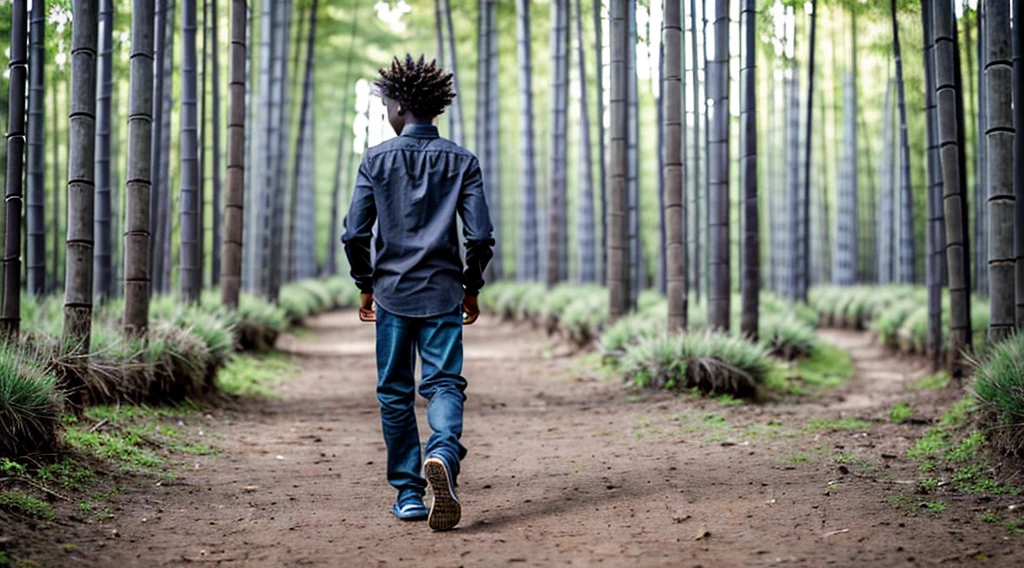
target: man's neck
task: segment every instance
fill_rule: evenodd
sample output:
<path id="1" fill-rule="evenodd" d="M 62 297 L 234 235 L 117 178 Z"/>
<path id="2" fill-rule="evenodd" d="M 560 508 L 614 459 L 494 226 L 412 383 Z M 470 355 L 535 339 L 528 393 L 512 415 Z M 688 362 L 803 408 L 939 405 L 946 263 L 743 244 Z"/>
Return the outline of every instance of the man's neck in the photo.
<path id="1" fill-rule="evenodd" d="M 428 126 L 433 125 L 435 119 L 431 118 L 426 118 L 415 116 L 410 113 L 406 118 L 405 122 L 405 126 L 427 125 Z"/>

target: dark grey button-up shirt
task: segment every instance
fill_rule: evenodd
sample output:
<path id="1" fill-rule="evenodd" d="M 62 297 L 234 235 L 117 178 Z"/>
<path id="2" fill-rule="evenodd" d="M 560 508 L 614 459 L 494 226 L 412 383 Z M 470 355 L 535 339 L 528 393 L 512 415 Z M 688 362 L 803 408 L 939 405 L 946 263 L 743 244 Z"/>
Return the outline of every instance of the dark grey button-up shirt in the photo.
<path id="1" fill-rule="evenodd" d="M 466 296 L 475 296 L 483 285 L 483 271 L 493 255 L 494 238 L 478 160 L 473 154 L 450 141 L 439 137 L 437 127 L 429 125 L 408 125 L 402 135 L 367 150 L 360 165 L 342 239 L 356 285 L 365 293 L 374 293 L 377 304 L 390 313 L 408 317 L 430 317 L 452 312 Z M 465 266 L 459 251 L 456 215 L 462 217 L 466 251 Z M 375 249 L 375 260 L 371 262 L 371 240 Z"/>

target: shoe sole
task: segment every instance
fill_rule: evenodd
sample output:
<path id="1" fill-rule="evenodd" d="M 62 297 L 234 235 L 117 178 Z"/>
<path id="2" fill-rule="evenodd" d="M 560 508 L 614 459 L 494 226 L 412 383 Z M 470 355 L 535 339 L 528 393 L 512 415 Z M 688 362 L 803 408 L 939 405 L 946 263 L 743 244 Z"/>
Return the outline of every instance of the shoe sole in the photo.
<path id="1" fill-rule="evenodd" d="M 461 519 L 461 505 L 450 486 L 447 468 L 441 460 L 433 458 L 427 460 L 424 465 L 425 476 L 430 485 L 433 494 L 433 498 L 428 517 L 428 526 L 434 531 L 445 531 L 454 528 Z"/>

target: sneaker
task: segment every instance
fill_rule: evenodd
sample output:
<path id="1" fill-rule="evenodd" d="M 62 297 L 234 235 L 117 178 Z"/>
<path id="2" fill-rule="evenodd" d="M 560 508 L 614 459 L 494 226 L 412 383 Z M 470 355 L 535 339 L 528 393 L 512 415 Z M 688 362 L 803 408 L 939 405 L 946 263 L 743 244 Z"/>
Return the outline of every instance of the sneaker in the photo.
<path id="1" fill-rule="evenodd" d="M 391 513 L 401 520 L 406 521 L 417 521 L 425 519 L 428 515 L 428 511 L 421 496 L 416 493 L 410 492 L 405 494 L 400 494 L 398 498 L 391 509 Z"/>
<path id="2" fill-rule="evenodd" d="M 438 457 L 431 457 L 424 462 L 424 474 L 429 484 L 433 494 L 433 498 L 428 517 L 428 526 L 434 531 L 445 531 L 454 528 L 459 522 L 461 518 L 461 505 L 456 494 L 454 481 L 450 474 L 450 470 L 444 460 Z"/>

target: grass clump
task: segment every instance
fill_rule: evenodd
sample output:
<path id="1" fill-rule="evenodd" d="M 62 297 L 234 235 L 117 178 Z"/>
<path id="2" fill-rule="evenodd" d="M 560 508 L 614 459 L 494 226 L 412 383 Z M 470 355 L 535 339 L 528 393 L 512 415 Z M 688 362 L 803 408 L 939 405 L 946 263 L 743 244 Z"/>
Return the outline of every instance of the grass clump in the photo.
<path id="1" fill-rule="evenodd" d="M 600 348 L 605 355 L 615 359 L 624 355 L 629 347 L 643 341 L 664 333 L 667 329 L 667 303 L 665 307 L 666 318 L 652 316 L 648 314 L 639 313 L 631 314 L 621 318 L 604 330 L 600 338 Z"/>
<path id="2" fill-rule="evenodd" d="M 673 334 L 661 334 L 643 340 L 627 349 L 621 361 L 622 370 L 625 377 L 639 386 L 675 389 L 696 389 L 705 394 L 728 394 L 745 398 L 754 397 L 774 366 L 765 349 L 761 346 L 739 337 L 718 333 L 705 332 L 679 335 Z"/>
<path id="3" fill-rule="evenodd" d="M 812 395 L 820 391 L 837 387 L 853 377 L 854 367 L 851 355 L 847 351 L 820 341 L 811 350 L 809 357 L 777 365 L 768 378 L 766 385 L 770 391 L 781 394 L 801 396 Z"/>
<path id="4" fill-rule="evenodd" d="M 911 391 L 916 391 L 939 390 L 946 388 L 949 384 L 950 377 L 948 373 L 944 371 L 922 377 L 907 384 L 906 390 Z"/>
<path id="5" fill-rule="evenodd" d="M 760 319 L 759 332 L 759 339 L 767 348 L 770 355 L 789 361 L 809 356 L 819 342 L 814 329 L 792 315 L 769 315 Z"/>
<path id="6" fill-rule="evenodd" d="M 218 375 L 218 384 L 221 391 L 228 394 L 238 396 L 246 396 L 269 397 L 274 396 L 274 388 L 279 382 L 283 375 L 293 370 L 294 366 L 286 356 L 277 352 L 271 352 L 265 355 L 253 356 L 240 356 L 232 359 Z"/>
<path id="7" fill-rule="evenodd" d="M 29 495 L 18 491 L 4 491 L 0 493 L 0 507 L 13 513 L 47 521 L 52 521 L 56 518 L 56 514 L 53 508 L 47 503 Z"/>
<path id="8" fill-rule="evenodd" d="M 597 290 L 588 293 L 572 301 L 563 311 L 560 318 L 560 325 L 567 334 L 572 342 L 579 346 L 584 346 L 594 340 L 604 325 L 607 318 L 608 308 L 608 296 L 603 291 Z"/>
<path id="9" fill-rule="evenodd" d="M 159 467 L 164 463 L 152 450 L 142 447 L 145 442 L 139 432 L 131 429 L 127 429 L 113 433 L 103 432 L 93 432 L 81 425 L 69 426 L 66 432 L 66 441 L 72 447 L 89 453 L 103 459 L 121 462 L 127 470 L 151 470 Z"/>
<path id="10" fill-rule="evenodd" d="M 973 393 L 982 411 L 982 419 L 990 434 L 992 440 L 1001 450 L 1019 456 L 1024 455 L 1024 372 L 1024 333 L 1019 333 L 993 347 L 987 357 L 977 366 L 976 379 L 973 385 Z"/>
<path id="11" fill-rule="evenodd" d="M 284 309 L 260 298 L 247 294 L 242 294 L 239 299 L 236 328 L 238 346 L 242 351 L 251 350 L 262 352 L 270 350 L 280 333 L 286 330 L 288 326 L 288 317 Z"/>
<path id="12" fill-rule="evenodd" d="M 863 420 L 852 418 L 844 419 L 813 419 L 805 428 L 806 431 L 820 433 L 825 432 L 848 431 L 869 431 L 872 427 L 871 423 Z"/>
<path id="13" fill-rule="evenodd" d="M 967 427 L 973 423 L 969 418 L 975 401 L 968 396 L 951 406 L 939 421 L 939 426 L 930 429 L 908 449 L 907 455 L 910 459 L 919 462 L 921 471 L 936 471 L 940 467 L 952 472 L 950 483 L 953 488 L 963 492 L 984 494 L 1021 493 L 1021 489 L 1004 484 L 997 480 L 995 471 L 986 458 L 986 449 L 989 443 L 989 431 Z"/>
<path id="14" fill-rule="evenodd" d="M 901 401 L 892 408 L 889 414 L 890 420 L 894 423 L 899 424 L 907 422 L 911 418 L 913 411 L 912 407 L 907 402 Z"/>
<path id="15" fill-rule="evenodd" d="M 886 345 L 894 349 L 899 347 L 900 330 L 909 316 L 920 309 L 922 304 L 918 298 L 910 298 L 896 302 L 887 309 L 869 326 Z M 928 313 L 925 309 L 925 319 Z"/>
<path id="16" fill-rule="evenodd" d="M 70 458 L 65 458 L 57 462 L 40 466 L 35 474 L 36 478 L 45 483 L 55 483 L 66 489 L 80 490 L 92 483 L 97 476 L 93 470 Z"/>
<path id="17" fill-rule="evenodd" d="M 36 355 L 26 349 L 4 342 L 0 347 L 0 457 L 15 458 L 34 453 L 52 451 L 56 446 L 59 430 L 62 401 L 56 385 L 56 377 Z"/>

